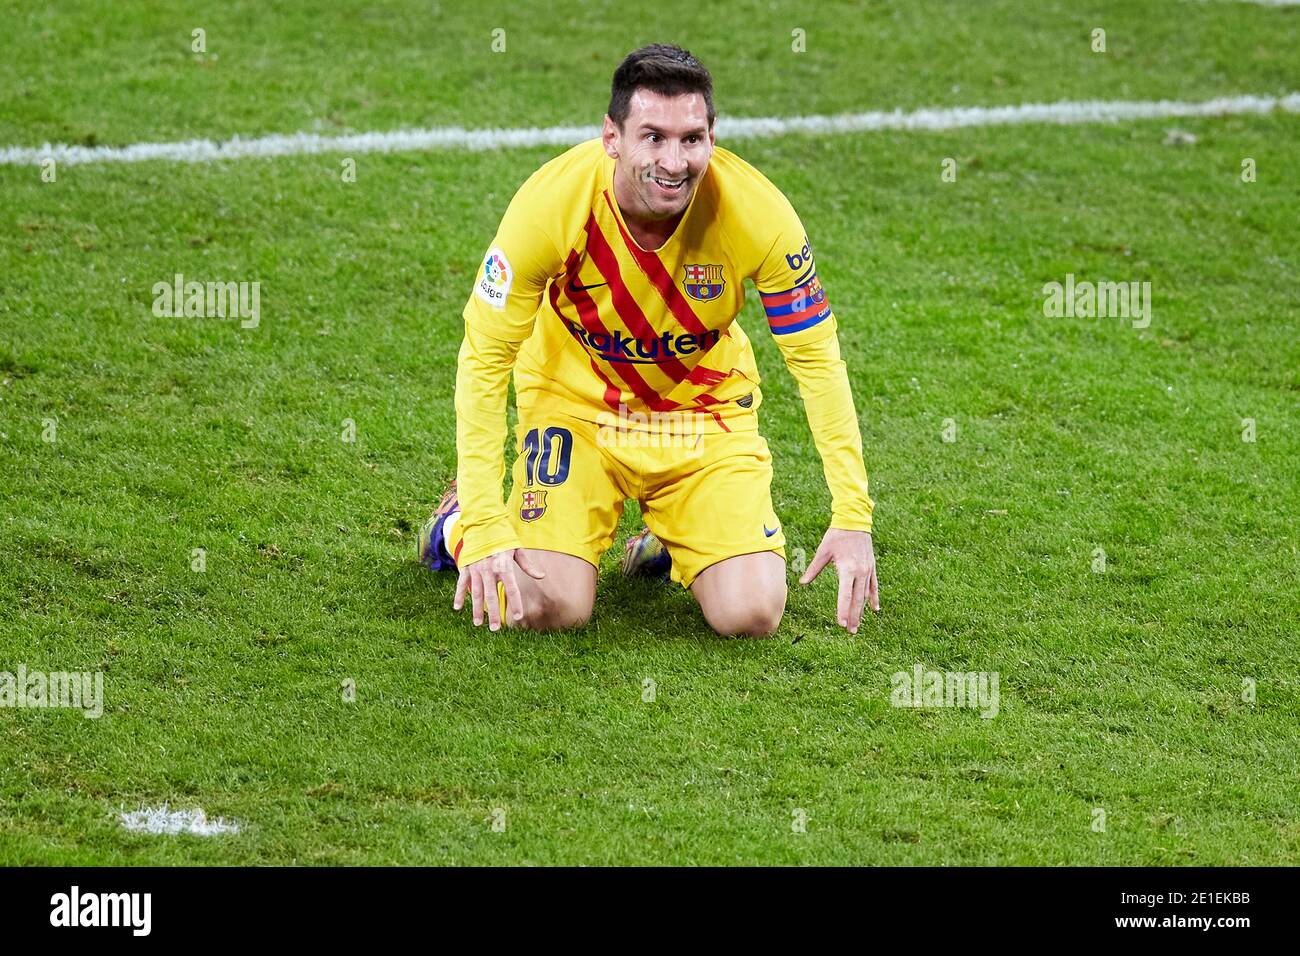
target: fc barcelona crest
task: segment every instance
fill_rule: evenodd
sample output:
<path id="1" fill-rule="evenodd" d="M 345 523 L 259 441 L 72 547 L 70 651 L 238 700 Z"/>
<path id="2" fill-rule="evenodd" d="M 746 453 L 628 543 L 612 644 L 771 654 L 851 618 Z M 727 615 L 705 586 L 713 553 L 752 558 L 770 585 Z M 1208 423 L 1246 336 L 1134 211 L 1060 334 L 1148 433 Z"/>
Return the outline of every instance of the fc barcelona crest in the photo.
<path id="1" fill-rule="evenodd" d="M 689 264 L 684 266 L 685 277 L 683 284 L 685 291 L 691 298 L 702 301 L 710 301 L 719 297 L 725 288 L 722 265 L 708 264 Z"/>
<path id="2" fill-rule="evenodd" d="M 535 491 L 529 491 L 523 492 L 520 518 L 524 521 L 534 521 L 541 517 L 546 509 L 546 498 L 547 492 L 543 490 Z"/>

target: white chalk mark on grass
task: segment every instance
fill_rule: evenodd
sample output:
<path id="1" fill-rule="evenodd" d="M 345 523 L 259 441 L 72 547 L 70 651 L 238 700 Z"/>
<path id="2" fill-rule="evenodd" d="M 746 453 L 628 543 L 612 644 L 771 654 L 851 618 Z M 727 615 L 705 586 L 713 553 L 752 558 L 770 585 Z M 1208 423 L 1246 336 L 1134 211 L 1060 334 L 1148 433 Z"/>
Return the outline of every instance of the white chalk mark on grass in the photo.
<path id="1" fill-rule="evenodd" d="M 355 154 L 457 149 L 474 151 L 546 145 L 567 147 L 600 134 L 595 125 L 488 129 L 443 127 L 331 136 L 303 133 L 215 141 L 206 139 L 93 147 L 59 144 L 30 147 L 13 146 L 0 148 L 0 165 L 37 165 L 51 157 L 60 165 L 108 162 L 129 163 L 152 161 L 195 162 L 332 153 Z M 717 136 L 725 141 L 803 134 L 827 135 L 881 131 L 940 131 L 973 127 L 1036 124 L 1089 124 L 1151 119 L 1205 117 L 1248 114 L 1266 114 L 1278 109 L 1300 114 L 1300 92 L 1280 96 L 1239 95 L 1200 101 L 1062 101 L 1054 103 L 983 107 L 953 107 L 867 112 L 855 114 L 759 118 L 720 117 Z"/>
<path id="2" fill-rule="evenodd" d="M 239 833 L 241 828 L 239 822 L 222 818 L 209 819 L 202 809 L 184 810 L 170 810 L 168 804 L 162 806 L 120 813 L 119 818 L 122 825 L 127 831 L 163 835 L 189 834 L 203 837 Z"/>

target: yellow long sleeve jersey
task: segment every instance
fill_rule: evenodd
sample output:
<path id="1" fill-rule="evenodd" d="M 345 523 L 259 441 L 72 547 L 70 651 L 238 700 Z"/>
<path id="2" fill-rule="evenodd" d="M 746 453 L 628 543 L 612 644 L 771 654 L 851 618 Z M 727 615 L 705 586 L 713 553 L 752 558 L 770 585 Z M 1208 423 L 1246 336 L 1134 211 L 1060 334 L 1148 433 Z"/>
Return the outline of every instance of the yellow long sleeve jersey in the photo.
<path id="1" fill-rule="evenodd" d="M 597 139 L 573 148 L 540 168 L 517 192 L 484 259 L 464 314 L 466 328 L 459 358 L 456 393 L 459 498 L 464 539 L 460 567 L 519 544 L 502 499 L 506 388 L 512 368 L 519 409 L 553 408 L 587 421 L 609 422 L 609 416 L 639 415 L 663 429 L 688 420 L 695 433 L 756 429 L 760 379 L 750 343 L 736 319 L 743 305 L 745 278 L 757 287 L 770 329 L 799 388 L 832 499 L 832 527 L 870 532 L 872 511 L 857 420 L 845 366 L 840 357 L 835 320 L 800 220 L 785 196 L 757 170 L 724 148 L 717 147 L 695 194 L 671 238 L 657 251 L 643 250 L 629 233 L 613 195 L 614 164 Z"/>

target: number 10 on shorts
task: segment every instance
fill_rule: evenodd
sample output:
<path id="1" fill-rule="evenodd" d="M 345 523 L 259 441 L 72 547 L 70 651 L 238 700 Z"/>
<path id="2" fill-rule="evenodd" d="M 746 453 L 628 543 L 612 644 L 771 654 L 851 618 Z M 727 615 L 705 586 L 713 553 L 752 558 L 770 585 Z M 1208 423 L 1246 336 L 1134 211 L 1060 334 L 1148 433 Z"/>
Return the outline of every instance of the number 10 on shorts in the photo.
<path id="1" fill-rule="evenodd" d="M 562 484 L 568 478 L 573 442 L 572 434 L 567 428 L 549 427 L 539 433 L 538 428 L 531 429 L 524 438 L 523 449 L 525 456 L 525 473 L 527 486 L 538 484 L 545 486 L 554 486 Z"/>

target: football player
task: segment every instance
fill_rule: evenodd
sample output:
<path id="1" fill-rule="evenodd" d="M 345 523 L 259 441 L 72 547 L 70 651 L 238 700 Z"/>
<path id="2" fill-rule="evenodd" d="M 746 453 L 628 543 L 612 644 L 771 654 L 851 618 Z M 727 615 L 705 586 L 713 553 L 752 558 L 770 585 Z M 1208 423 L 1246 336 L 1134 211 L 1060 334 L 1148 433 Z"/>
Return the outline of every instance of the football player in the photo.
<path id="1" fill-rule="evenodd" d="M 474 623 L 549 629 L 580 625 L 592 614 L 599 558 L 612 543 L 626 499 L 640 502 L 647 528 L 628 542 L 624 571 L 668 575 L 692 591 L 712 629 L 723 635 L 767 635 L 777 630 L 786 602 L 785 538 L 771 499 L 772 459 L 757 423 L 762 394 L 751 344 L 735 320 L 743 305 L 745 279 L 753 282 L 783 359 L 797 382 L 833 501 L 829 527 L 800 582 L 812 581 L 829 562 L 839 574 L 838 624 L 856 633 L 865 605 L 879 609 L 869 496 L 858 424 L 833 312 L 802 224 L 783 193 L 743 159 L 715 144 L 711 75 L 697 59 L 678 47 L 656 44 L 629 53 L 615 72 L 602 134 L 543 165 L 516 193 L 485 256 L 466 307 L 456 386 L 458 477 L 420 533 L 419 556 L 429 568 L 458 570 L 455 610 L 470 598 Z M 512 491 L 502 504 L 507 387 L 513 373 L 518 409 Z"/>

